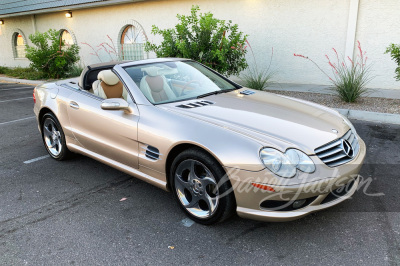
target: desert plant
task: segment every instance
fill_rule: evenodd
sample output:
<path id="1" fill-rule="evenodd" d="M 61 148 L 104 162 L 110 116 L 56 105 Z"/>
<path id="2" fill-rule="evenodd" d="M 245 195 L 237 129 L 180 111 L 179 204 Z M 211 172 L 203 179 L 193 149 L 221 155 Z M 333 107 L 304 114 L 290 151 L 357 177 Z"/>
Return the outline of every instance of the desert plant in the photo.
<path id="1" fill-rule="evenodd" d="M 71 70 L 74 65 L 79 59 L 79 48 L 77 45 L 65 46 L 60 36 L 59 31 L 51 29 L 43 33 L 37 32 L 28 36 L 34 46 L 27 45 L 26 52 L 26 56 L 31 62 L 31 67 L 38 71 L 42 71 L 48 78 L 56 78 L 65 77 Z"/>
<path id="2" fill-rule="evenodd" d="M 108 41 L 100 43 L 99 45 L 94 46 L 86 42 L 82 42 L 82 44 L 87 46 L 93 51 L 89 54 L 97 57 L 99 61 L 99 62 L 110 61 L 116 61 L 121 59 L 119 53 L 118 53 L 113 41 L 109 35 L 107 35 L 107 37 L 110 42 L 110 44 Z M 106 54 L 106 57 L 103 61 L 102 56 L 103 52 L 104 53 Z M 122 51 L 119 52 L 122 53 Z"/>
<path id="3" fill-rule="evenodd" d="M 0 74 L 4 74 L 4 75 L 17 78 L 33 80 L 37 80 L 45 78 L 45 74 L 42 72 L 34 69 L 30 67 L 27 68 L 23 67 L 8 67 L 0 66 Z"/>
<path id="4" fill-rule="evenodd" d="M 333 63 L 330 59 L 328 55 L 324 55 L 328 59 L 328 63 L 331 68 L 334 77 L 332 78 L 310 58 L 306 56 L 298 54 L 294 54 L 294 56 L 304 58 L 312 62 L 321 72 L 327 76 L 341 99 L 346 102 L 355 102 L 360 97 L 367 93 L 370 90 L 365 86 L 371 81 L 370 70 L 370 66 L 367 66 L 367 61 L 366 52 L 362 50 L 359 40 L 358 43 L 358 54 L 354 60 L 347 56 L 347 60 L 343 57 L 340 59 L 337 51 L 333 48 L 336 59 L 336 63 Z"/>
<path id="5" fill-rule="evenodd" d="M 390 44 L 390 46 L 388 46 L 385 52 L 385 54 L 391 53 L 390 54 L 392 59 L 395 61 L 398 66 L 395 70 L 396 77 L 395 75 L 396 80 L 400 81 L 400 45 Z"/>
<path id="6" fill-rule="evenodd" d="M 268 67 L 265 69 L 260 69 L 257 64 L 257 61 L 251 46 L 249 42 L 246 39 L 246 41 L 251 52 L 253 58 L 254 64 L 250 65 L 250 63 L 248 69 L 243 73 L 242 73 L 240 78 L 243 82 L 246 87 L 258 90 L 263 90 L 265 89 L 272 84 L 273 84 L 272 80 L 271 80 L 274 74 L 275 73 L 270 70 L 271 66 L 273 57 L 273 47 L 272 50 L 270 60 Z"/>
<path id="7" fill-rule="evenodd" d="M 232 21 L 226 21 L 215 18 L 210 12 L 197 14 L 200 10 L 199 6 L 192 6 L 191 11 L 191 15 L 187 16 L 183 15 L 177 15 L 179 22 L 174 28 L 168 29 L 161 29 L 153 24 L 152 29 L 152 34 L 157 35 L 161 35 L 163 38 L 162 44 L 158 45 L 147 42 L 145 48 L 147 52 L 152 51 L 156 53 L 157 57 L 178 57 L 189 58 L 198 61 L 219 72 L 226 75 L 237 75 L 248 66 L 245 58 L 246 50 L 240 48 L 245 46 L 246 35 L 239 31 L 237 24 L 232 24 Z"/>

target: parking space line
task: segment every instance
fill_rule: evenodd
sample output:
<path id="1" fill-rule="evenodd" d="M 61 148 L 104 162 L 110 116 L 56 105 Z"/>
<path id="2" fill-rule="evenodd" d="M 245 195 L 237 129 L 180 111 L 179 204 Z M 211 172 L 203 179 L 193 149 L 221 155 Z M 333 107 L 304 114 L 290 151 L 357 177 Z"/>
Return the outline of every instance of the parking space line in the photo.
<path id="1" fill-rule="evenodd" d="M 21 98 L 6 100 L 0 101 L 0 103 L 13 101 L 27 99 L 32 99 L 32 97 L 23 97 L 25 98 Z"/>
<path id="2" fill-rule="evenodd" d="M 23 87 L 8 89 L 0 89 L 0 91 L 16 90 L 28 89 L 32 89 L 35 87 L 31 86 L 29 87 Z"/>
<path id="3" fill-rule="evenodd" d="M 42 156 L 32 159 L 25 161 L 24 162 L 25 164 L 29 164 L 37 161 L 45 159 L 50 157 L 49 155 L 45 155 L 43 156 Z"/>
<path id="4" fill-rule="evenodd" d="M 34 116 L 30 117 L 14 120 L 0 123 L 0 126 L 3 125 L 12 123 L 21 121 L 34 118 L 36 117 Z"/>

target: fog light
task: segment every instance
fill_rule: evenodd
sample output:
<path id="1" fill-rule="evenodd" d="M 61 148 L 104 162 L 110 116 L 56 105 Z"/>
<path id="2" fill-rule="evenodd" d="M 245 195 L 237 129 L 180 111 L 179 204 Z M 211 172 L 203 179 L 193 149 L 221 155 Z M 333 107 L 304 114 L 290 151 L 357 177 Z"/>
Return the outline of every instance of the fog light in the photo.
<path id="1" fill-rule="evenodd" d="M 293 202 L 293 208 L 296 209 L 300 208 L 306 203 L 306 199 L 301 199 L 303 200 L 297 200 Z"/>

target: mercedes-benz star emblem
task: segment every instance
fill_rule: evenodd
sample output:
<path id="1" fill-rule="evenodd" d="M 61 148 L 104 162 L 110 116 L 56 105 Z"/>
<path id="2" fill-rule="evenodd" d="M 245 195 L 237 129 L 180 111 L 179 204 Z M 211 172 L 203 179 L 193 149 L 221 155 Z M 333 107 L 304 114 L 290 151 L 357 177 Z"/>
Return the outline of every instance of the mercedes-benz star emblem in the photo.
<path id="1" fill-rule="evenodd" d="M 349 158 L 353 158 L 354 154 L 354 152 L 353 148 L 350 143 L 346 140 L 342 140 L 341 145 L 341 147 L 344 152 Z"/>

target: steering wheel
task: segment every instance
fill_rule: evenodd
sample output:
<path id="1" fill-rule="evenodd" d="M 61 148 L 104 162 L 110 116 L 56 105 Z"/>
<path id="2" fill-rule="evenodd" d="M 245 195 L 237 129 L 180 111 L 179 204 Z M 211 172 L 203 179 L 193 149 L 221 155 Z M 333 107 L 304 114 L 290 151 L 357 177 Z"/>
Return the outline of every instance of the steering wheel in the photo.
<path id="1" fill-rule="evenodd" d="M 189 87 L 187 86 L 195 82 L 196 82 L 200 84 L 199 81 L 195 80 L 190 80 L 192 81 L 187 82 L 183 87 L 181 92 L 179 96 L 183 96 L 184 95 L 184 91 L 188 89 L 187 87 Z"/>

